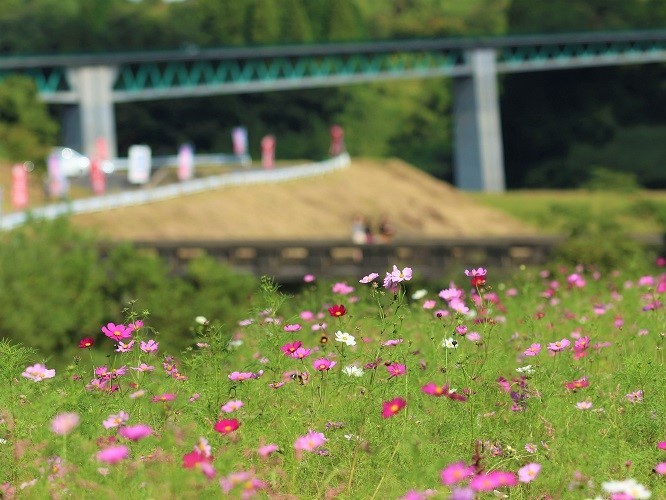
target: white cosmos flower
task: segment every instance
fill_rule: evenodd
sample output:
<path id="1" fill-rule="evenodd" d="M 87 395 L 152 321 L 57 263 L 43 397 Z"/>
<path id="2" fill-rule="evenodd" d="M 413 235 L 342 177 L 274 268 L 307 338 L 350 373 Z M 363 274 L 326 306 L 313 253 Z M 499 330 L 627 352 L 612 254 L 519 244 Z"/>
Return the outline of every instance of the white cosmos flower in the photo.
<path id="1" fill-rule="evenodd" d="M 533 370 L 532 365 L 527 365 L 520 367 L 516 368 L 516 372 L 520 373 L 529 374 L 527 375 L 535 373 L 534 372 L 534 368 Z"/>
<path id="2" fill-rule="evenodd" d="M 624 493 L 629 495 L 634 499 L 649 499 L 652 493 L 644 486 L 640 484 L 634 479 L 627 479 L 622 481 L 611 481 L 602 483 L 602 488 L 609 493 Z"/>
<path id="3" fill-rule="evenodd" d="M 458 347 L 458 343 L 454 338 L 450 337 L 451 338 L 446 338 L 442 340 L 441 346 L 448 349 L 457 349 Z"/>
<path id="4" fill-rule="evenodd" d="M 355 337 L 346 332 L 338 331 L 335 334 L 335 340 L 344 343 L 349 346 L 353 346 L 356 345 Z"/>
<path id="5" fill-rule="evenodd" d="M 203 316 L 198 316 L 195 318 L 195 322 L 201 325 L 206 325 L 208 322 L 207 318 Z"/>
<path id="6" fill-rule="evenodd" d="M 412 299 L 415 300 L 420 300 L 420 299 L 425 297 L 427 294 L 428 293 L 426 289 L 422 289 L 415 291 L 412 295 Z"/>
<path id="7" fill-rule="evenodd" d="M 351 366 L 347 366 L 343 369 L 343 373 L 344 373 L 349 376 L 359 377 L 363 376 L 364 372 L 363 369 L 354 365 L 349 365 Z"/>

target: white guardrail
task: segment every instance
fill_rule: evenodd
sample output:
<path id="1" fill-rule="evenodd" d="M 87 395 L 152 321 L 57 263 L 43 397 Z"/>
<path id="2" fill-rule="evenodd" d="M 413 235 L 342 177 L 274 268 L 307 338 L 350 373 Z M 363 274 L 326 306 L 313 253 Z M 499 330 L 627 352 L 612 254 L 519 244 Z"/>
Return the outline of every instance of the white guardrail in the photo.
<path id="1" fill-rule="evenodd" d="M 95 212 L 148 203 L 216 189 L 223 187 L 264 183 L 274 183 L 320 175 L 349 166 L 351 162 L 349 155 L 345 153 L 331 159 L 316 163 L 269 169 L 241 170 L 220 175 L 201 178 L 153 188 L 141 188 L 137 190 L 52 204 L 30 210 L 3 215 L 0 220 L 0 230 L 9 230 L 24 224 L 29 218 L 38 219 L 51 219 L 61 216 Z"/>

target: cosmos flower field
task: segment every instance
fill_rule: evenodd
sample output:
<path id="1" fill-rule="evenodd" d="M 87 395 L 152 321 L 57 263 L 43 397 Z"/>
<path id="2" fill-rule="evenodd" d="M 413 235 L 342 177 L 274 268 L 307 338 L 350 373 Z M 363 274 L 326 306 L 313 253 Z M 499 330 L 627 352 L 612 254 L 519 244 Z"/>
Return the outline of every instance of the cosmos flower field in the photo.
<path id="1" fill-rule="evenodd" d="M 296 296 L 286 296 L 266 278 L 256 305 L 238 325 L 194 314 L 190 349 L 176 353 L 162 351 L 160 333 L 151 328 L 150 319 L 129 308 L 114 322 L 81 334 L 78 357 L 61 364 L 9 341 L 0 341 L 0 371 L 5 384 L 0 395 L 0 498 L 225 498 L 467 499 L 500 498 L 533 499 L 586 498 L 619 499 L 666 498 L 666 400 L 664 360 L 666 275 L 656 265 L 650 274 L 604 273 L 590 268 L 523 269 L 504 282 L 494 277 L 493 268 L 460 269 L 458 277 L 443 287 L 416 287 L 418 269 L 394 267 L 335 284 L 306 275 L 304 288 Z"/>

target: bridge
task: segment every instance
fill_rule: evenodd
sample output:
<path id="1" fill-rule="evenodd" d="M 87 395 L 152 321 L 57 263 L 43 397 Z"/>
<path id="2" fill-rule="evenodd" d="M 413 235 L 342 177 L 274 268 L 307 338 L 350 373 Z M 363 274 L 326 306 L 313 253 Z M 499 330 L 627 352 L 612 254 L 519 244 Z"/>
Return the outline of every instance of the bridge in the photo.
<path id="1" fill-rule="evenodd" d="M 666 30 L 648 31 L 450 39 L 383 41 L 374 42 L 207 49 L 190 48 L 176 51 L 19 57 L 0 57 L 0 78 L 12 73 L 26 74 L 35 79 L 41 96 L 47 103 L 67 105 L 63 126 L 67 144 L 92 155 L 96 139 L 105 137 L 112 157 L 117 154 L 114 103 L 134 101 L 273 91 L 291 89 L 336 86 L 383 80 L 446 77 L 453 79 L 454 147 L 454 176 L 457 187 L 469 190 L 503 191 L 505 187 L 500 114 L 497 85 L 497 74 L 616 65 L 666 62 Z"/>

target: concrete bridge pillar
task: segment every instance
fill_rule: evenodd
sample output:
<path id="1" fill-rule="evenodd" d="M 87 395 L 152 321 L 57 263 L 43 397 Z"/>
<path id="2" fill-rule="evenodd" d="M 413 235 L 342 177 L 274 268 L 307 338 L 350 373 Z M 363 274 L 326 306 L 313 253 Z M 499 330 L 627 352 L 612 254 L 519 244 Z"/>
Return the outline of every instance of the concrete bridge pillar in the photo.
<path id="1" fill-rule="evenodd" d="M 81 66 L 67 69 L 67 77 L 72 88 L 78 96 L 78 114 L 73 110 L 66 111 L 64 123 L 65 127 L 64 135 L 71 144 L 77 143 L 85 155 L 91 156 L 95 153 L 95 141 L 101 138 L 106 141 L 109 158 L 117 158 L 117 149 L 113 95 L 113 86 L 117 73 L 117 68 L 112 66 Z"/>
<path id="2" fill-rule="evenodd" d="M 505 181 L 500 116 L 497 85 L 496 54 L 493 48 L 478 48 L 466 51 L 466 58 L 472 68 L 472 75 L 454 78 L 453 87 L 454 109 L 454 181 L 456 186 L 463 190 L 497 192 L 505 191 Z"/>

